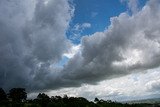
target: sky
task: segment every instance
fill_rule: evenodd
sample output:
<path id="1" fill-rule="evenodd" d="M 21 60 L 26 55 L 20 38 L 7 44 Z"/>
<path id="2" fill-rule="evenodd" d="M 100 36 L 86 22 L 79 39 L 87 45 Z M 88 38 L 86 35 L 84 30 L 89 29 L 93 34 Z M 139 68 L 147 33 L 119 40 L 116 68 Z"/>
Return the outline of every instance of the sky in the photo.
<path id="1" fill-rule="evenodd" d="M 24 1 L 18 0 L 1 0 L 0 3 L 0 86 L 7 91 L 12 88 L 19 87 L 25 87 L 28 93 L 28 98 L 34 98 L 40 92 L 45 92 L 50 96 L 67 94 L 69 96 L 80 96 L 92 100 L 96 97 L 100 99 L 106 99 L 121 101 L 142 99 L 151 98 L 160 98 L 160 40 L 160 0 L 22 0 Z"/>

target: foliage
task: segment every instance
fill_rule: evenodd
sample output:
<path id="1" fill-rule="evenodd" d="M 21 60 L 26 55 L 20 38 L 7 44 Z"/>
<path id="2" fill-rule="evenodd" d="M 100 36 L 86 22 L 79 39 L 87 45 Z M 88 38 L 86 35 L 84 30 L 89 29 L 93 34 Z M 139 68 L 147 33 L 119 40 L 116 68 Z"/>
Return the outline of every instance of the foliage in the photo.
<path id="1" fill-rule="evenodd" d="M 6 95 L 3 89 L 0 89 L 0 95 L 1 99 L 5 99 L 4 101 L 0 100 L 0 107 L 154 107 L 159 107 L 159 104 L 126 104 L 128 103 L 124 104 L 118 102 L 114 102 L 110 100 L 104 101 L 106 100 L 95 98 L 94 102 L 88 100 L 82 97 L 69 97 L 66 95 L 62 96 L 64 97 L 58 96 L 53 96 L 49 97 L 47 94 L 43 93 L 39 93 L 36 99 L 32 100 L 26 100 L 27 96 L 27 93 L 26 93 L 24 88 L 14 88 L 10 90 L 8 95 L 10 95 L 7 97 L 13 99 L 11 100 L 6 100 L 8 99 L 4 96 Z"/>
<path id="2" fill-rule="evenodd" d="M 1 87 L 0 90 L 0 101 L 5 101 L 7 98 L 7 96 L 5 92 Z"/>
<path id="3" fill-rule="evenodd" d="M 10 90 L 8 95 L 8 99 L 9 98 L 13 101 L 18 101 L 19 102 L 23 100 L 26 100 L 27 96 L 27 93 L 26 93 L 24 88 L 14 88 Z"/>

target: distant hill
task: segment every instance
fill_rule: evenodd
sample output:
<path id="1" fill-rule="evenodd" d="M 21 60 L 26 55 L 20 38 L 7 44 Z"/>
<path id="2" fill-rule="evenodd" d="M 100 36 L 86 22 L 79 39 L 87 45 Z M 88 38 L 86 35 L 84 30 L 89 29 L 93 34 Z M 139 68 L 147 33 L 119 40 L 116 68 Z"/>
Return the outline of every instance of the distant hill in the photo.
<path id="1" fill-rule="evenodd" d="M 124 102 L 123 103 L 136 104 L 144 103 L 153 104 L 160 104 L 160 98 L 155 98 L 151 99 L 148 99 L 136 100 Z"/>

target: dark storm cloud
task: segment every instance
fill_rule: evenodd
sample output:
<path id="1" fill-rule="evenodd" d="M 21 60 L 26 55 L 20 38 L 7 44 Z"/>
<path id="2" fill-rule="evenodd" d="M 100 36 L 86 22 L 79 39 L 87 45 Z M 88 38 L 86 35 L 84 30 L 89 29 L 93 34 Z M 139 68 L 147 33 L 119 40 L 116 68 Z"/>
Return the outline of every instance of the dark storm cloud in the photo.
<path id="1" fill-rule="evenodd" d="M 40 0 L 22 0 L 24 1 L 16 0 L 12 1 L 8 0 L 1 0 L 0 3 L 0 87 L 7 89 L 15 87 L 26 87 L 33 90 L 40 89 L 47 87 L 48 82 L 51 77 L 54 85 L 59 74 L 53 73 L 54 71 L 50 72 L 50 65 L 56 63 L 60 59 L 62 55 L 70 45 L 68 41 L 67 41 L 65 37 L 65 33 L 72 15 L 73 11 L 69 4 L 67 0 L 52 0 L 48 1 Z M 56 72 L 58 69 L 55 68 Z"/>

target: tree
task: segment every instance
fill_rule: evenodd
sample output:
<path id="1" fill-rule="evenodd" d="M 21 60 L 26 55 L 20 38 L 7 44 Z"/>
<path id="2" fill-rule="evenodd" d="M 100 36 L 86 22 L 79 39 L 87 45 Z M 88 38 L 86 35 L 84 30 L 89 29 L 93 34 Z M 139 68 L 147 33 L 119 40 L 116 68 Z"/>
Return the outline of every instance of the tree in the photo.
<path id="1" fill-rule="evenodd" d="M 68 102 L 68 96 L 65 94 L 63 97 L 63 101 L 66 102 Z"/>
<path id="2" fill-rule="evenodd" d="M 37 97 L 37 99 L 40 105 L 43 107 L 47 106 L 50 101 L 50 99 L 48 95 L 44 93 L 39 93 Z"/>
<path id="3" fill-rule="evenodd" d="M 26 100 L 27 97 L 27 93 L 26 93 L 24 88 L 12 88 L 9 92 L 8 97 L 12 99 L 12 101 L 20 101 L 21 103 L 22 100 Z"/>
<path id="4" fill-rule="evenodd" d="M 0 90 L 0 101 L 3 101 L 7 99 L 7 96 L 5 92 L 1 87 Z"/>
<path id="5" fill-rule="evenodd" d="M 100 100 L 96 97 L 94 100 L 94 102 L 98 103 L 99 101 Z"/>
<path id="6" fill-rule="evenodd" d="M 44 93 L 39 93 L 37 97 L 38 100 L 49 100 L 50 99 L 48 95 Z"/>

